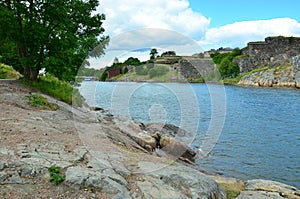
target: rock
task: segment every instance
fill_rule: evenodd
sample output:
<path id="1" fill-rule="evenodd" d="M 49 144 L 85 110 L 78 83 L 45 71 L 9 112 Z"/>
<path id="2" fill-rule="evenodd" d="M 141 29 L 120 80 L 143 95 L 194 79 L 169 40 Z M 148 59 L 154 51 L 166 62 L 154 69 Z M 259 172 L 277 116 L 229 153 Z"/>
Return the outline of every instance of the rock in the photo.
<path id="1" fill-rule="evenodd" d="M 170 137 L 163 135 L 162 136 L 160 139 L 160 144 L 161 150 L 162 150 L 167 154 L 172 156 L 176 158 L 177 156 L 178 158 L 181 157 L 186 158 L 192 161 L 194 161 L 196 156 L 196 152 L 194 151 L 186 145 L 182 143 L 171 137 Z"/>
<path id="2" fill-rule="evenodd" d="M 93 111 L 103 111 L 104 109 L 100 107 L 90 107 L 90 110 Z"/>
<path id="3" fill-rule="evenodd" d="M 2 171 L 6 166 L 6 162 L 5 162 L 1 160 L 0 161 L 0 171 Z"/>
<path id="4" fill-rule="evenodd" d="M 177 190 L 174 189 L 174 188 L 160 180 L 152 177 L 144 177 L 142 181 L 138 181 L 137 184 L 137 186 L 143 194 L 144 198 L 155 199 L 165 198 L 180 199 L 186 199 L 190 198 L 188 197 Z"/>
<path id="5" fill-rule="evenodd" d="M 294 187 L 278 182 L 267 180 L 257 179 L 255 180 L 251 180 L 247 181 L 245 185 L 245 189 L 248 191 L 261 191 L 277 193 L 281 196 L 287 198 L 300 199 L 300 191 Z"/>
<path id="6" fill-rule="evenodd" d="M 136 141 L 134 142 L 136 142 L 141 146 L 146 149 L 150 150 L 150 152 L 156 148 L 157 148 L 157 142 L 155 138 L 148 134 L 142 133 L 140 133 L 136 136 L 131 137 Z"/>
<path id="7" fill-rule="evenodd" d="M 226 197 L 224 192 L 222 188 L 220 188 L 218 184 L 213 180 L 204 174 L 191 168 L 185 166 L 177 165 L 171 165 L 149 162 L 139 162 L 139 166 L 141 170 L 149 176 L 154 177 L 156 183 L 160 186 L 167 185 L 171 187 L 175 187 L 177 192 L 179 191 L 189 198 L 193 198 L 210 199 L 214 198 L 217 199 L 225 199 Z M 152 185 L 147 184 L 148 187 Z M 156 181 L 159 179 L 161 181 Z"/>
<path id="8" fill-rule="evenodd" d="M 102 192 L 107 194 L 111 194 L 115 195 L 115 198 L 124 198 L 129 197 L 128 191 L 125 188 L 115 181 L 97 171 L 90 170 L 81 166 L 77 166 L 75 167 L 71 167 L 67 169 L 66 174 L 66 183 L 69 184 L 81 187 L 81 188 L 86 186 L 89 187 L 93 187 L 101 189 Z"/>
<path id="9" fill-rule="evenodd" d="M 285 199 L 282 197 L 277 193 L 261 191 L 242 191 L 238 197 L 235 199 Z"/>

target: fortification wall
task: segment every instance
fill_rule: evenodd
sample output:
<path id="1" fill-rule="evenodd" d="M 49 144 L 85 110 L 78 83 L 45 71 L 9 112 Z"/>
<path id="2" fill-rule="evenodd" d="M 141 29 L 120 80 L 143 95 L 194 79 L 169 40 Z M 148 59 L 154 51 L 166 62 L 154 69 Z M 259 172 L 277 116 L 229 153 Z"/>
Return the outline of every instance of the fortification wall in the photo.
<path id="1" fill-rule="evenodd" d="M 186 78 L 199 78 L 205 76 L 206 76 L 212 72 L 215 68 L 215 64 L 213 63 L 212 59 L 184 59 L 179 62 L 179 68 L 178 68 L 181 75 Z"/>
<path id="2" fill-rule="evenodd" d="M 241 72 L 247 72 L 256 68 L 262 67 L 266 66 L 273 67 L 285 64 L 292 64 L 292 57 L 296 56 L 296 55 L 300 54 L 300 37 L 284 37 L 280 36 L 278 37 L 266 37 L 265 41 L 257 42 L 252 42 L 248 43 L 245 53 L 249 55 L 248 58 L 243 58 L 243 60 L 238 60 L 239 67 Z"/>

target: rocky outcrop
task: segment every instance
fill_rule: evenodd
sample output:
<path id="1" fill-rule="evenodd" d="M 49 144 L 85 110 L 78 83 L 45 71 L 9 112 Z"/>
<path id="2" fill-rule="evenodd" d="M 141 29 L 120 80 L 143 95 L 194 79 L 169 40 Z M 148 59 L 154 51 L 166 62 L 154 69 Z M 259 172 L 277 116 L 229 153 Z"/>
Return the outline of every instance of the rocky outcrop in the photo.
<path id="1" fill-rule="evenodd" d="M 226 198 L 224 192 L 214 180 L 197 170 L 179 163 L 175 160 L 168 158 L 170 154 L 162 157 L 155 151 L 163 149 L 156 148 L 158 144 L 162 144 L 155 135 L 170 137 L 175 144 L 189 148 L 177 140 L 170 134 L 182 134 L 180 130 L 165 135 L 161 132 L 144 132 L 138 124 L 122 120 L 100 109 L 93 109 L 98 111 L 90 111 L 89 108 L 78 109 L 46 96 L 50 102 L 58 104 L 60 108 L 56 111 L 40 110 L 28 105 L 26 95 L 32 91 L 13 81 L 0 82 L 0 120 L 1 124 L 0 139 L 0 183 L 1 187 L 0 198 L 126 198 L 188 198 L 221 199 Z M 57 186 L 50 183 L 50 176 L 48 168 L 52 166 L 60 167 L 65 176 L 65 181 Z M 147 151 L 148 147 L 154 149 Z"/>
<path id="2" fill-rule="evenodd" d="M 297 57 L 293 57 L 293 65 L 290 67 L 281 67 L 266 69 L 261 71 L 255 72 L 245 76 L 240 80 L 238 84 L 240 85 L 247 86 L 252 86 L 273 87 L 291 87 L 300 88 L 300 74 L 299 65 L 300 56 L 295 56 Z"/>
<path id="3" fill-rule="evenodd" d="M 286 198 L 293 199 L 300 199 L 300 191 L 294 187 L 286 185 L 281 183 L 268 180 L 265 180 L 258 179 L 254 180 L 250 180 L 245 183 L 245 190 L 241 192 L 240 196 L 236 199 L 253 199 L 251 198 L 260 199 L 282 199 Z"/>

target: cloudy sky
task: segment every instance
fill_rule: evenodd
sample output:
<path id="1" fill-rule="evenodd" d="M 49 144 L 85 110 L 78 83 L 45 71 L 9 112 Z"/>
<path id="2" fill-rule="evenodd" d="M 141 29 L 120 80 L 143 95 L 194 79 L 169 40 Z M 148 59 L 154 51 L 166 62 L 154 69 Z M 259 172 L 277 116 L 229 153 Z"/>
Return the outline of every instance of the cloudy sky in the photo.
<path id="1" fill-rule="evenodd" d="M 122 47 L 137 51 L 138 48 L 145 49 L 155 47 L 169 50 L 171 46 L 176 46 L 184 41 L 189 39 L 195 43 L 186 43 L 185 47 L 196 44 L 205 50 L 222 47 L 245 47 L 248 42 L 262 40 L 268 36 L 300 36 L 300 1 L 298 0 L 202 0 L 113 0 L 100 0 L 100 6 L 98 11 L 106 15 L 106 19 L 104 22 L 105 33 L 112 38 L 111 46 L 115 49 Z M 196 48 L 194 52 L 200 51 Z"/>

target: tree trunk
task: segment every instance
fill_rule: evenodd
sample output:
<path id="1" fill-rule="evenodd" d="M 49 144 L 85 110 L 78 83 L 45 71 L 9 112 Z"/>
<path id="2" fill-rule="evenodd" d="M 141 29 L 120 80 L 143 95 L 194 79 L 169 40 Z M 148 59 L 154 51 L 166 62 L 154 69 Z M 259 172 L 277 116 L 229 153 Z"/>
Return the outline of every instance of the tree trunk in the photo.
<path id="1" fill-rule="evenodd" d="M 24 74 L 25 78 L 29 79 L 30 80 L 36 80 L 38 75 L 38 71 L 34 68 L 28 67 L 24 67 Z"/>

